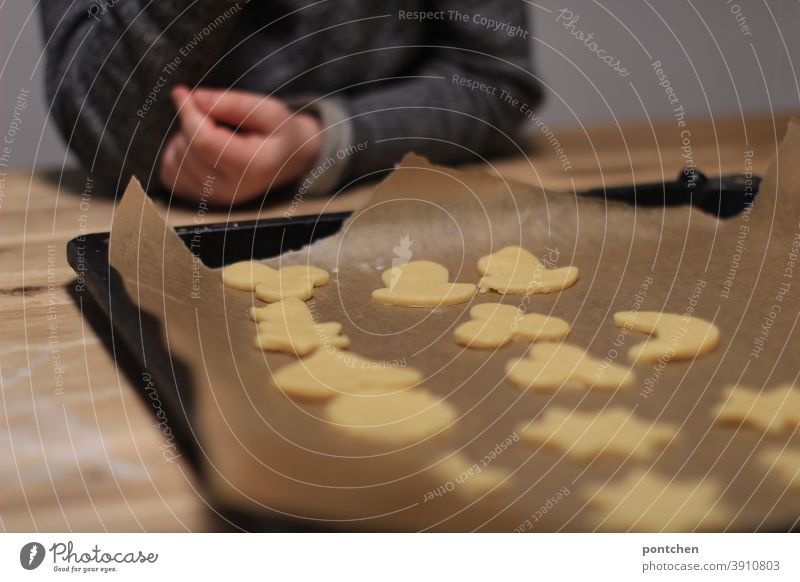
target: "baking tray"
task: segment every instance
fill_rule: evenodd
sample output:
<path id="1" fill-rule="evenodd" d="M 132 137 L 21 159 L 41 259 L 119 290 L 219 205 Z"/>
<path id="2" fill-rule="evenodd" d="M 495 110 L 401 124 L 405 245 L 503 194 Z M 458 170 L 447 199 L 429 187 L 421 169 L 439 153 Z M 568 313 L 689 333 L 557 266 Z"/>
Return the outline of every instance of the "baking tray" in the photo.
<path id="1" fill-rule="evenodd" d="M 109 232 L 79 236 L 69 241 L 66 248 L 68 262 L 80 277 L 76 289 L 89 293 L 108 319 L 111 348 L 116 362 L 133 361 L 126 371 L 136 390 L 155 414 L 157 410 L 151 402 L 157 397 L 180 453 L 202 480 L 201 461 L 197 436 L 192 424 L 193 396 L 189 371 L 171 357 L 158 324 L 146 312 L 141 312 L 127 293 L 117 272 L 110 267 L 108 257 Z M 176 228 L 176 232 L 193 254 L 209 267 L 216 268 L 242 260 L 261 260 L 275 257 L 336 233 L 351 213 L 343 212 L 315 215 L 181 227 Z M 702 190 L 687 193 L 685 177 L 673 182 L 613 188 L 603 191 L 606 198 L 647 206 L 695 204 L 707 212 L 726 218 L 737 215 L 758 189 L 758 178 L 746 189 L 738 176 L 707 179 Z M 302 523 L 248 516 L 215 508 L 217 515 L 234 529 L 266 531 L 309 530 Z M 578 194 L 596 197 L 602 194 L 598 190 Z"/>
<path id="2" fill-rule="evenodd" d="M 164 343 L 160 329 L 129 297 L 117 272 L 110 267 L 108 257 L 109 232 L 78 236 L 67 243 L 67 261 L 79 276 L 79 289 L 88 291 L 110 321 L 111 344 L 116 356 L 132 356 L 139 367 L 133 378 L 135 388 L 146 399 L 152 400 L 155 392 L 162 406 L 181 454 L 187 457 L 195 470 L 199 467 L 196 439 L 191 425 L 192 393 L 188 375 L 170 355 Z M 191 251 L 207 266 L 215 268 L 238 261 L 271 258 L 292 250 L 296 250 L 316 240 L 336 233 L 350 213 L 345 212 L 310 216 L 224 223 L 176 228 L 177 233 Z"/>
<path id="3" fill-rule="evenodd" d="M 66 248 L 68 262 L 78 275 L 77 293 L 88 292 L 107 318 L 108 327 L 100 337 L 110 336 L 110 345 L 116 362 L 129 362 L 127 373 L 132 384 L 154 415 L 158 412 L 152 403 L 157 398 L 180 453 L 199 476 L 201 463 L 197 438 L 192 423 L 193 398 L 190 376 L 170 354 L 164 342 L 160 327 L 147 313 L 141 312 L 128 295 L 117 272 L 110 267 L 108 257 L 109 232 L 79 236 L 69 241 Z M 224 223 L 176 228 L 177 233 L 191 251 L 209 267 L 216 268 L 236 261 L 274 257 L 336 233 L 351 213 L 341 212 L 320 215 Z M 274 519 L 254 518 L 217 508 L 216 512 L 225 527 L 254 531 L 304 530 L 301 524 Z"/>

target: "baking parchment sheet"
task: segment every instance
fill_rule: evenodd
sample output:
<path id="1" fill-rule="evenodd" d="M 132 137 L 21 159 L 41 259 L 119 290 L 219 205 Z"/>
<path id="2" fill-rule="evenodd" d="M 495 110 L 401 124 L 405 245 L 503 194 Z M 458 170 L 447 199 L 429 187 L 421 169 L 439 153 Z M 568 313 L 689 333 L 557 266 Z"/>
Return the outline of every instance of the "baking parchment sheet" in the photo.
<path id="1" fill-rule="evenodd" d="M 435 166 L 411 153 L 376 190 L 370 202 L 350 218 L 339 234 L 267 262 L 274 267 L 308 263 L 331 271 L 331 283 L 316 289 L 309 306 L 320 321 L 341 321 L 355 354 L 417 368 L 425 375 L 423 386 L 458 409 L 459 419 L 447 431 L 416 445 L 400 449 L 366 445 L 343 434 L 324 419 L 324 404 L 292 401 L 273 386 L 270 375 L 296 358 L 253 349 L 254 325 L 248 318 L 249 308 L 260 303 L 251 294 L 223 288 L 219 271 L 200 265 L 133 180 L 115 214 L 109 256 L 139 307 L 161 321 L 171 353 L 190 369 L 198 396 L 197 423 L 209 492 L 219 505 L 267 515 L 288 516 L 338 529 L 399 530 L 579 530 L 614 529 L 591 499 L 594 492 L 639 468 L 664 478 L 715 483 L 721 492 L 713 511 L 724 511 L 727 530 L 786 530 L 800 515 L 800 493 L 768 473 L 757 457 L 766 446 L 800 447 L 798 435 L 765 438 L 758 430 L 713 425 L 712 411 L 726 386 L 740 384 L 767 389 L 796 380 L 800 366 L 798 333 L 800 221 L 800 122 L 794 121 L 754 203 L 739 216 L 723 222 L 690 207 L 642 208 L 557 193 L 503 180 L 480 171 L 461 171 Z M 613 392 L 566 388 L 553 393 L 522 392 L 503 379 L 506 361 L 524 354 L 529 345 L 521 340 L 494 351 L 470 350 L 453 343 L 452 332 L 476 303 L 493 302 L 521 305 L 523 297 L 480 294 L 467 304 L 433 309 L 383 306 L 370 301 L 371 291 L 381 286 L 381 271 L 410 260 L 433 260 L 448 267 L 452 281 L 477 283 L 476 260 L 507 245 L 523 245 L 550 266 L 576 265 L 581 270 L 577 284 L 557 294 L 535 295 L 525 300 L 528 312 L 551 314 L 572 323 L 568 341 L 607 361 L 627 366 L 626 349 L 646 336 L 613 326 L 613 312 L 640 309 L 692 314 L 716 323 L 722 334 L 718 350 L 694 361 L 635 365 L 636 383 L 632 388 Z M 554 448 L 532 446 L 518 439 L 518 426 L 555 406 L 595 412 L 620 405 L 651 421 L 679 425 L 679 437 L 645 462 L 602 456 L 592 462 L 578 462 Z M 481 470 L 492 469 L 509 473 L 502 488 L 476 496 L 447 461 L 456 452 Z M 657 530 L 675 529 L 667 517 Z M 653 490 L 653 504 L 658 504 L 661 490 Z M 622 497 L 617 511 L 629 511 Z"/>

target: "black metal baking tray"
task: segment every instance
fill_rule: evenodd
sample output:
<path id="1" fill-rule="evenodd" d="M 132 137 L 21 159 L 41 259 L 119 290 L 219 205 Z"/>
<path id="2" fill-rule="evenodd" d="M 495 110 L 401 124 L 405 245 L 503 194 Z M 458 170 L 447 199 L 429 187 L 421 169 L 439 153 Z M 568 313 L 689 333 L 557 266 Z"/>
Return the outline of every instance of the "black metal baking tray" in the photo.
<path id="1" fill-rule="evenodd" d="M 67 260 L 79 276 L 73 291 L 85 314 L 92 311 L 83 294 L 87 292 L 105 315 L 107 320 L 91 322 L 112 351 L 116 362 L 126 375 L 149 409 L 155 414 L 164 431 L 168 430 L 181 456 L 185 457 L 199 476 L 201 462 L 197 436 L 192 425 L 193 394 L 189 374 L 170 354 L 164 342 L 158 323 L 136 306 L 128 295 L 117 272 L 110 267 L 108 257 L 109 233 L 97 233 L 74 238 L 67 243 Z M 191 251 L 212 269 L 241 260 L 270 258 L 301 247 L 337 232 L 350 213 L 331 213 L 323 215 L 236 222 L 176 228 L 177 233 Z M 309 529 L 302 524 L 271 519 L 267 520 L 216 508 L 221 527 L 254 531 L 295 531 Z"/>
<path id="2" fill-rule="evenodd" d="M 172 359 L 161 338 L 162 334 L 156 322 L 139 310 L 128 295 L 117 272 L 110 267 L 108 257 L 109 232 L 76 237 L 67 243 L 67 258 L 70 265 L 79 275 L 77 289 L 89 293 L 109 319 L 111 339 L 115 357 L 132 356 L 140 370 L 131 375 L 135 388 L 151 403 L 158 400 L 158 406 L 152 407 L 154 412 L 161 408 L 181 452 L 197 468 L 197 444 L 191 425 L 192 397 L 187 371 L 178 369 L 179 363 Z M 331 213 L 321 215 L 226 223 L 176 228 L 177 233 L 191 251 L 209 267 L 216 268 L 236 261 L 275 257 L 337 232 L 350 213 Z"/>

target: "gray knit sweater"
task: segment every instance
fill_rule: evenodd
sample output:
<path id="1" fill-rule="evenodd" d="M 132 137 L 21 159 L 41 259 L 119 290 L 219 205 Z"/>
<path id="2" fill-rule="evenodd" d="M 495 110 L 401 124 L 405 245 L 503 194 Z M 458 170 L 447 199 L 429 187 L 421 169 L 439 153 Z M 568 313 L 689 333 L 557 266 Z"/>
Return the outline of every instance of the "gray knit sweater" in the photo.
<path id="1" fill-rule="evenodd" d="M 47 87 L 54 117 L 70 147 L 108 192 L 118 192 L 135 173 L 150 192 L 158 190 L 158 156 L 178 122 L 168 91 L 175 84 L 231 87 L 273 95 L 289 102 L 295 108 L 319 115 L 324 129 L 318 172 L 302 181 L 305 191 L 321 193 L 343 183 L 389 169 L 405 152 L 413 150 L 439 163 L 454 163 L 480 156 L 515 151 L 525 107 L 538 103 L 539 89 L 530 67 L 530 36 L 523 0 L 394 0 L 379 2 L 350 0 L 42 0 L 42 15 L 46 38 Z"/>

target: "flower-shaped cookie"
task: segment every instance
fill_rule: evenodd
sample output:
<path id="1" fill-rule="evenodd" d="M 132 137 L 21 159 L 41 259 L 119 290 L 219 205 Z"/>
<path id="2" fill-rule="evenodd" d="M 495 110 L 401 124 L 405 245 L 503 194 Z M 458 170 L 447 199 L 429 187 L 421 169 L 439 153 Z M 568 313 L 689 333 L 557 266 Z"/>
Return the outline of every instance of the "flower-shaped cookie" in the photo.
<path id="1" fill-rule="evenodd" d="M 615 313 L 614 318 L 615 325 L 654 335 L 654 337 L 632 346 L 627 353 L 630 361 L 657 362 L 662 359 L 669 360 L 687 360 L 705 354 L 715 349 L 719 341 L 719 331 L 716 326 L 697 317 L 652 311 L 630 311 Z"/>
<path id="2" fill-rule="evenodd" d="M 423 379 L 421 373 L 415 369 L 390 366 L 384 363 L 367 359 L 350 352 L 341 352 L 337 350 L 319 349 L 311 355 L 282 368 L 275 373 L 273 378 L 275 385 L 292 398 L 324 400 L 338 395 L 361 394 L 372 394 L 394 391 L 416 385 Z"/>
<path id="3" fill-rule="evenodd" d="M 336 322 L 316 323 L 306 303 L 297 298 L 289 298 L 265 306 L 251 308 L 251 318 L 258 323 L 258 332 L 255 345 L 265 351 L 277 351 L 305 356 L 323 346 L 344 349 L 349 345 L 349 339 L 341 334 L 342 325 Z"/>
<path id="4" fill-rule="evenodd" d="M 721 489 L 717 483 L 708 478 L 698 481 L 666 479 L 648 471 L 638 469 L 628 473 L 623 479 L 610 483 L 601 482 L 591 483 L 582 492 L 582 496 L 598 513 L 599 528 L 608 531 L 687 532 L 697 530 L 718 530 L 728 525 L 730 517 L 726 509 L 720 505 Z"/>
<path id="5" fill-rule="evenodd" d="M 243 261 L 224 267 L 222 273 L 224 286 L 240 290 L 254 292 L 259 299 L 266 302 L 275 302 L 288 297 L 295 297 L 305 301 L 313 296 L 313 287 L 327 284 L 329 280 L 329 275 L 327 271 L 316 267 L 304 265 L 296 266 L 289 266 L 276 270 L 262 263 L 254 261 Z"/>
<path id="6" fill-rule="evenodd" d="M 423 307 L 445 305 L 452 305 L 465 302 L 475 295 L 476 289 L 474 284 L 448 283 L 449 271 L 441 265 L 430 261 L 415 261 L 385 270 L 382 275 L 383 288 L 372 291 L 372 299 L 379 303 L 411 307 Z"/>
<path id="7" fill-rule="evenodd" d="M 555 407 L 547 410 L 542 419 L 530 424 L 523 424 L 518 429 L 521 439 L 537 445 L 545 444 L 579 460 L 591 460 L 600 455 L 612 455 L 627 458 L 644 459 L 653 458 L 659 449 L 671 441 L 677 434 L 677 428 L 671 425 L 654 423 L 637 418 L 624 408 L 616 407 L 597 412 L 585 413 L 571 409 Z"/>
<path id="8" fill-rule="evenodd" d="M 633 384 L 634 376 L 630 369 L 592 357 L 581 348 L 563 343 L 544 342 L 532 345 L 526 357 L 510 360 L 506 366 L 507 379 L 520 388 L 529 390 L 552 391 L 569 384 L 611 390 L 628 387 Z"/>
<path id="9" fill-rule="evenodd" d="M 508 246 L 495 253 L 482 257 L 478 262 L 478 270 L 482 276 L 478 285 L 482 293 L 492 290 L 505 294 L 553 293 L 574 285 L 578 278 L 579 273 L 578 268 L 573 266 L 553 269 L 549 269 L 535 256 L 524 248 L 516 246 Z"/>
<path id="10" fill-rule="evenodd" d="M 533 341 L 540 340 L 556 340 L 564 338 L 569 330 L 569 324 L 559 318 L 537 314 L 527 314 L 513 306 L 494 303 L 488 303 L 475 306 L 470 310 L 471 320 L 460 325 L 454 330 L 454 340 L 459 344 L 474 348 L 496 348 L 504 345 L 516 338 Z"/>

